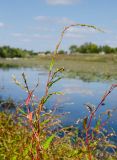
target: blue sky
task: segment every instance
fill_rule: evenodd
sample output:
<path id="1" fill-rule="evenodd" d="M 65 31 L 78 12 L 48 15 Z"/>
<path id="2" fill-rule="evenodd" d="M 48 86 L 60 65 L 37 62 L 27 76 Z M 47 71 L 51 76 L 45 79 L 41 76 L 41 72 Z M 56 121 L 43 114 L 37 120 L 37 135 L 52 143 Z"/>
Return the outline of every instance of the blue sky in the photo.
<path id="1" fill-rule="evenodd" d="M 78 45 L 82 44 L 86 42 L 93 42 L 100 45 L 107 44 L 116 48 L 117 44 L 117 0 L 0 0 L 0 46 L 5 45 L 9 45 L 13 47 L 17 47 L 37 51 L 54 50 L 56 44 L 59 38 L 60 33 L 64 26 L 77 23 L 82 23 L 94 25 L 104 30 L 106 33 L 100 33 L 96 31 L 89 29 L 77 27 L 75 28 L 71 28 L 66 34 L 62 43 L 61 48 L 67 50 L 72 43 Z"/>

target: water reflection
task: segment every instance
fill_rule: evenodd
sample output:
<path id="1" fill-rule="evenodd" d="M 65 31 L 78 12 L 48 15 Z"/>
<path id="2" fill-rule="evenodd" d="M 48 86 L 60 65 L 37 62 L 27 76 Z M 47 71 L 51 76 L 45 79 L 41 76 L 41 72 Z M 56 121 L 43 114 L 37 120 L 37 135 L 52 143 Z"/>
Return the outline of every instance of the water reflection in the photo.
<path id="1" fill-rule="evenodd" d="M 64 95 L 62 96 L 55 96 L 47 102 L 46 106 L 44 107 L 49 108 L 51 108 L 55 106 L 57 107 L 57 112 L 70 112 L 70 114 L 66 115 L 63 121 L 66 125 L 72 124 L 76 122 L 79 118 L 83 118 L 85 116 L 89 114 L 89 113 L 85 106 L 83 105 L 88 102 L 97 106 L 101 98 L 104 93 L 110 86 L 110 85 L 115 82 L 106 82 L 108 81 L 102 82 L 85 82 L 81 80 L 77 79 L 73 79 L 63 78 L 60 82 L 56 83 L 52 88 L 52 90 L 57 91 L 63 91 Z M 20 75 L 24 72 L 26 75 L 28 80 L 29 88 L 33 88 L 39 80 L 39 86 L 36 91 L 35 94 L 38 98 L 39 99 L 42 97 L 45 91 L 45 86 L 47 79 L 47 72 L 43 70 L 33 68 L 29 68 L 25 69 L 23 68 L 20 68 L 16 69 L 12 69 L 6 70 L 0 69 L 0 95 L 3 99 L 7 99 L 10 97 L 12 97 L 14 101 L 18 102 L 21 101 L 25 100 L 28 94 L 19 87 L 12 81 L 12 75 L 15 75 L 18 80 L 23 83 L 22 76 Z M 109 109 L 117 108 L 117 89 L 115 89 L 105 102 L 105 106 L 104 104 L 97 113 L 97 115 Z M 117 119 L 116 117 L 117 111 L 115 111 L 110 121 L 110 125 L 117 131 L 117 125 L 116 127 Z"/>

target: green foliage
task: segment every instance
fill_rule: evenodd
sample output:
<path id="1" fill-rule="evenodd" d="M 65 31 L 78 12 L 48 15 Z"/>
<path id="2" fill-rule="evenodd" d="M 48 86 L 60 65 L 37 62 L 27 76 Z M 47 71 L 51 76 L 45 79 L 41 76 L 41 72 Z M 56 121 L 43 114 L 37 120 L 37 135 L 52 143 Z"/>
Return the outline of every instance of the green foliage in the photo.
<path id="1" fill-rule="evenodd" d="M 77 45 L 71 45 L 69 48 L 70 53 L 74 53 L 78 52 L 78 48 Z"/>
<path id="2" fill-rule="evenodd" d="M 52 134 L 51 136 L 47 138 L 45 142 L 43 144 L 43 148 L 46 150 L 49 148 L 51 143 L 55 136 L 55 134 Z"/>
<path id="3" fill-rule="evenodd" d="M 52 71 L 52 69 L 54 65 L 55 61 L 53 57 L 52 59 L 49 67 L 49 71 Z"/>
<path id="4" fill-rule="evenodd" d="M 12 160 L 20 160 L 24 159 L 29 160 L 28 152 L 27 154 L 26 152 L 27 146 L 27 142 L 29 144 L 30 141 L 29 136 L 30 134 L 26 128 L 19 123 L 14 122 L 12 116 L 8 114 L 0 113 L 0 159 L 3 160 L 9 159 Z"/>
<path id="5" fill-rule="evenodd" d="M 33 52 L 31 51 L 24 50 L 17 48 L 12 48 L 8 46 L 2 46 L 4 47 L 0 47 L 0 57 L 5 58 L 21 57 L 26 57 L 30 55 L 32 55 Z"/>
<path id="6" fill-rule="evenodd" d="M 50 51 L 46 51 L 45 54 L 48 55 L 46 54 L 51 54 L 51 52 Z"/>
<path id="7" fill-rule="evenodd" d="M 71 53 L 77 53 L 75 52 L 87 54 L 88 53 L 98 53 L 103 52 L 107 54 L 112 53 L 117 53 L 117 48 L 113 48 L 107 45 L 101 46 L 99 46 L 95 44 L 90 42 L 91 43 L 84 43 L 84 44 L 79 46 L 79 48 L 77 45 L 73 45 L 69 47 L 70 54 Z"/>
<path id="8" fill-rule="evenodd" d="M 80 46 L 78 50 L 79 50 L 80 53 L 99 53 L 99 50 L 97 45 L 92 43 L 85 43 L 85 44 Z"/>
<path id="9" fill-rule="evenodd" d="M 108 54 L 111 53 L 117 52 L 116 51 L 116 49 L 111 47 L 107 45 L 105 45 L 101 47 L 101 51 L 102 51 Z"/>
<path id="10" fill-rule="evenodd" d="M 55 127 L 57 123 L 55 123 L 55 119 L 59 118 L 56 116 L 52 116 L 52 114 L 47 113 L 41 117 L 43 117 L 43 119 L 41 123 L 41 133 L 40 140 L 42 148 L 42 156 L 41 160 L 61 160 L 59 159 L 66 160 L 77 160 L 75 159 L 82 160 L 89 160 L 88 155 L 89 151 L 87 150 L 87 146 L 85 142 L 85 137 L 81 136 L 78 136 L 78 129 L 76 128 L 71 128 L 71 130 L 66 128 L 62 128 L 58 131 L 54 131 L 54 134 L 49 128 L 53 126 Z M 11 115 L 3 113 L 0 113 L 0 132 L 1 130 L 0 139 L 0 160 L 7 160 L 5 159 L 14 160 L 31 160 L 31 154 L 32 152 L 35 157 L 36 155 L 36 149 L 35 151 L 36 143 L 37 143 L 35 138 L 34 137 L 34 142 L 32 146 L 32 136 L 33 136 L 28 127 L 21 123 L 22 121 L 19 122 L 18 119 Z M 108 152 L 107 148 L 113 148 L 111 149 L 116 150 L 116 146 L 108 141 L 108 139 L 109 133 L 106 137 L 101 130 L 96 135 L 96 130 L 94 131 L 93 129 L 93 131 L 95 135 L 89 142 L 91 150 L 92 159 L 97 160 L 116 160 L 117 153 L 115 152 Z M 60 132 L 64 133 L 63 137 L 57 136 L 61 133 Z M 84 130 L 80 133 L 83 134 Z M 99 122 L 98 125 L 100 125 Z"/>
<path id="11" fill-rule="evenodd" d="M 59 49 L 58 54 L 65 54 L 65 51 L 64 50 L 60 50 Z"/>

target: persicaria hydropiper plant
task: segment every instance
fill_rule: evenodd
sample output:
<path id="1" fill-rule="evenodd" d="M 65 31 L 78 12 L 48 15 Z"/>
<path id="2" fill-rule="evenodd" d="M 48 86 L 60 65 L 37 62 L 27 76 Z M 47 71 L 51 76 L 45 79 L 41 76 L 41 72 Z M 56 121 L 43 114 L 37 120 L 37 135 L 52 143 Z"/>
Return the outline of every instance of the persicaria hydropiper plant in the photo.
<path id="1" fill-rule="evenodd" d="M 64 68 L 55 68 L 55 59 L 57 56 L 58 50 L 63 38 L 65 33 L 69 28 L 78 26 L 91 28 L 96 30 L 101 31 L 101 30 L 92 25 L 80 24 L 76 24 L 65 27 L 61 34 L 60 39 L 56 46 L 54 53 L 53 53 L 51 62 L 49 68 L 48 78 L 45 89 L 45 93 L 43 97 L 37 102 L 35 108 L 35 102 L 37 98 L 34 94 L 35 90 L 39 84 L 38 84 L 32 89 L 29 88 L 26 77 L 24 73 L 22 75 L 24 81 L 24 85 L 17 81 L 15 77 L 13 77 L 15 83 L 21 87 L 26 91 L 27 91 L 28 95 L 25 101 L 25 104 L 21 105 L 17 108 L 17 117 L 20 117 L 21 124 L 28 130 L 28 134 L 27 143 L 22 147 L 20 151 L 22 155 L 24 155 L 25 159 L 38 160 L 93 160 L 102 159 L 109 160 L 108 158 L 112 159 L 116 158 L 116 146 L 109 141 L 108 138 L 115 135 L 114 131 L 108 134 L 104 134 L 103 128 L 107 123 L 107 121 L 104 122 L 100 118 L 92 129 L 91 125 L 94 118 L 98 109 L 103 106 L 102 105 L 107 97 L 112 91 L 113 89 L 117 87 L 117 84 L 112 85 L 109 90 L 105 93 L 100 102 L 97 108 L 90 104 L 86 104 L 86 105 L 90 112 L 90 115 L 84 118 L 82 122 L 83 126 L 82 131 L 77 128 L 72 126 L 68 127 L 60 127 L 60 123 L 61 123 L 59 119 L 64 115 L 62 114 L 58 115 L 54 114 L 56 109 L 56 107 L 49 111 L 45 111 L 44 106 L 51 97 L 55 95 L 61 95 L 61 92 L 51 92 L 51 87 L 56 83 L 62 78 L 62 73 L 64 70 Z M 107 120 L 110 116 L 110 110 L 105 113 L 108 115 Z M 108 148 L 112 148 L 112 152 L 108 152 Z M 26 111 L 23 110 L 25 106 Z"/>

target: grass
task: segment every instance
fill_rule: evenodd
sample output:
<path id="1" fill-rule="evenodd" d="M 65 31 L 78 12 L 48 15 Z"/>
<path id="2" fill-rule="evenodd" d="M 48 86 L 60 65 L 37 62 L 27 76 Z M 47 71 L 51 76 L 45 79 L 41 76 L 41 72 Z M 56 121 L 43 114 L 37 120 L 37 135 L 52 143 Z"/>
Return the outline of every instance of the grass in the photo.
<path id="1" fill-rule="evenodd" d="M 55 66 L 62 67 L 60 66 L 64 66 L 66 76 L 73 77 L 79 77 L 84 80 L 105 80 L 105 79 L 109 80 L 113 79 L 117 79 L 117 74 L 116 70 L 117 66 L 117 55 L 113 54 L 107 55 L 88 54 L 84 55 L 68 55 L 70 56 L 64 55 L 58 55 L 56 58 L 56 62 Z M 1 59 L 0 60 L 0 67 L 5 67 L 3 68 L 12 67 L 39 67 L 48 69 L 49 64 L 51 60 L 51 56 L 47 56 L 47 55 L 45 56 L 36 56 L 28 58 L 21 58 L 13 60 Z"/>

